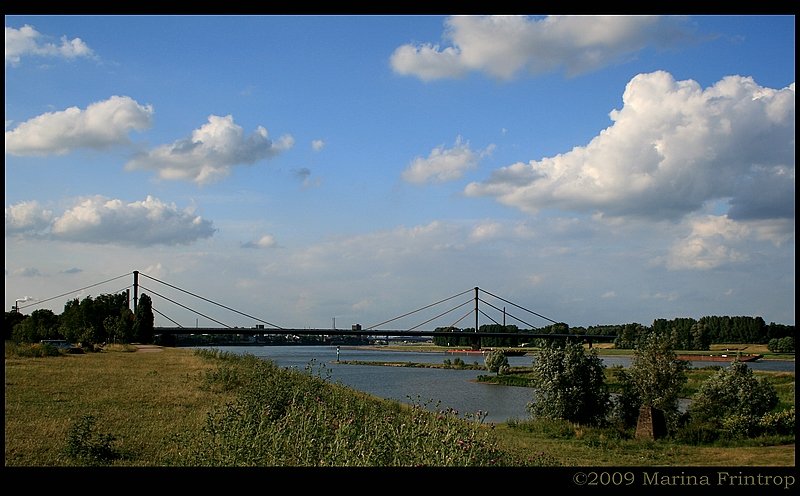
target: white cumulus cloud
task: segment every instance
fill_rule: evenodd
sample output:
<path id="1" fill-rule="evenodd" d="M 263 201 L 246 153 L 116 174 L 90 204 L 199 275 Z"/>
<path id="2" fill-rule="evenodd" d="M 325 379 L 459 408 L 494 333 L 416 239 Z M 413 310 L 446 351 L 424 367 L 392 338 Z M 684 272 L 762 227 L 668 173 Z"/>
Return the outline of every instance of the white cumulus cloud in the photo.
<path id="1" fill-rule="evenodd" d="M 668 73 L 660 71 L 636 76 L 628 83 L 623 95 L 623 107 L 610 113 L 613 125 L 603 130 L 587 144 L 555 156 L 512 165 L 496 170 L 486 181 L 469 184 L 464 191 L 469 195 L 494 197 L 502 203 L 532 213 L 544 208 L 589 212 L 608 217 L 634 216 L 653 219 L 678 219 L 701 208 L 707 202 L 726 200 L 730 206 L 729 216 L 734 219 L 794 219 L 794 163 L 795 97 L 794 84 L 782 89 L 762 88 L 750 77 L 728 76 L 705 90 L 693 80 L 677 81 Z"/>
<path id="2" fill-rule="evenodd" d="M 23 56 L 57 57 L 72 59 L 79 57 L 94 57 L 94 52 L 86 43 L 79 38 L 68 39 L 66 36 L 62 36 L 59 44 L 45 41 L 43 35 L 30 25 L 26 25 L 18 29 L 5 26 L 5 63 L 14 66 L 19 65 Z"/>
<path id="3" fill-rule="evenodd" d="M 270 248 L 276 246 L 276 242 L 273 236 L 269 234 L 265 234 L 257 239 L 243 244 L 242 246 L 246 248 Z"/>
<path id="4" fill-rule="evenodd" d="M 313 150 L 316 151 L 320 151 L 324 148 L 325 144 L 324 140 L 313 140 L 311 145 Z"/>
<path id="5" fill-rule="evenodd" d="M 477 168 L 479 162 L 483 155 L 490 153 L 493 148 L 492 146 L 481 152 L 476 152 L 470 149 L 469 143 L 463 142 L 462 137 L 458 136 L 452 148 L 445 148 L 444 145 L 434 148 L 427 157 L 417 157 L 412 162 L 402 173 L 402 178 L 408 182 L 418 184 L 429 182 L 444 182 L 459 179 L 466 171 Z"/>
<path id="6" fill-rule="evenodd" d="M 142 105 L 127 96 L 113 96 L 106 100 L 90 104 L 84 111 L 74 106 L 61 111 L 45 113 L 20 124 L 13 129 L 5 132 L 5 152 L 15 155 L 31 155 L 64 154 L 76 148 L 91 148 L 100 149 L 129 142 L 128 133 L 134 130 L 139 131 L 150 127 L 152 122 L 153 108 L 149 105 Z"/>
<path id="7" fill-rule="evenodd" d="M 31 234 L 44 231 L 49 227 L 53 217 L 53 211 L 43 208 L 37 201 L 24 201 L 13 205 L 5 207 L 5 231 L 6 235 L 27 233 Z"/>
<path id="8" fill-rule="evenodd" d="M 168 145 L 163 145 L 135 157 L 126 164 L 127 170 L 146 169 L 156 170 L 160 178 L 165 179 L 192 181 L 200 185 L 214 182 L 229 175 L 232 167 L 242 164 L 249 165 L 265 158 L 272 157 L 294 146 L 294 139 L 288 134 L 276 142 L 269 140 L 267 130 L 260 125 L 250 136 L 245 136 L 243 128 L 235 123 L 231 115 L 223 116 L 210 115 L 207 123 L 192 132 L 191 136 Z"/>
<path id="9" fill-rule="evenodd" d="M 470 234 L 470 238 L 474 241 L 481 241 L 494 238 L 501 234 L 503 230 L 503 226 L 498 222 L 489 221 L 491 222 L 484 222 L 477 225 L 473 228 Z"/>
<path id="10" fill-rule="evenodd" d="M 54 220 L 51 227 L 51 238 L 58 240 L 98 244 L 111 244 L 141 246 L 159 245 L 178 245 L 189 244 L 200 239 L 211 237 L 215 232 L 212 222 L 194 214 L 191 209 L 180 209 L 174 204 L 168 204 L 150 196 L 144 200 L 126 203 L 118 199 L 111 199 L 99 195 L 83 199 Z"/>
<path id="11" fill-rule="evenodd" d="M 787 221 L 766 223 L 749 221 L 737 221 L 725 216 L 708 215 L 689 219 L 687 223 L 690 230 L 689 236 L 676 240 L 671 247 L 664 261 L 664 265 L 671 270 L 691 269 L 698 270 L 712 269 L 724 265 L 748 261 L 754 244 L 759 241 L 768 241 L 777 246 L 794 236 L 794 224 Z"/>
<path id="12" fill-rule="evenodd" d="M 436 44 L 401 45 L 392 53 L 390 62 L 395 72 L 404 75 L 413 75 L 425 81 L 444 78 L 458 78 L 471 71 L 480 71 L 500 79 L 510 79 L 523 70 L 536 74 L 563 70 L 570 76 L 598 69 L 632 56 L 648 46 L 664 47 L 690 36 L 679 17 L 637 16 L 552 16 L 541 18 L 502 15 L 498 16 L 454 16 L 446 19 L 443 37 L 451 46 L 442 47 Z"/>

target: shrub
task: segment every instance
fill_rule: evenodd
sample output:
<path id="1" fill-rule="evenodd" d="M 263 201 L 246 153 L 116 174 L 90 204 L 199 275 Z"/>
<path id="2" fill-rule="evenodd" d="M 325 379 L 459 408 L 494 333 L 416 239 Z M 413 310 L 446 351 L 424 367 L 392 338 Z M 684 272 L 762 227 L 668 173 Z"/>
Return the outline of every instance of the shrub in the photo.
<path id="1" fill-rule="evenodd" d="M 90 415 L 84 415 L 69 430 L 67 439 L 66 454 L 71 457 L 79 461 L 90 465 L 105 464 L 119 457 L 118 453 L 113 449 L 111 445 L 115 439 L 113 435 L 98 433 L 95 429 L 95 418 Z"/>
<path id="2" fill-rule="evenodd" d="M 795 407 L 778 412 L 771 412 L 764 415 L 759 422 L 759 427 L 764 434 L 769 435 L 794 435 L 796 426 Z"/>
<path id="3" fill-rule="evenodd" d="M 504 366 L 508 369 L 508 360 L 505 354 L 500 350 L 493 350 L 485 355 L 485 366 L 490 372 L 494 372 L 500 374 L 500 369 Z"/>
<path id="4" fill-rule="evenodd" d="M 726 436 L 733 439 L 740 438 L 754 437 L 760 434 L 760 418 L 754 415 L 738 414 L 733 414 L 723 418 L 721 422 L 722 429 Z"/>
<path id="5" fill-rule="evenodd" d="M 793 336 L 786 336 L 781 338 L 774 338 L 769 340 L 768 345 L 768 350 L 774 353 L 795 353 L 795 340 Z"/>
<path id="6" fill-rule="evenodd" d="M 719 370 L 716 374 L 705 381 L 695 395 L 689 410 L 692 416 L 699 420 L 721 423 L 727 416 L 740 415 L 759 418 L 774 408 L 779 401 L 774 387 L 764 378 L 759 379 L 755 377 L 752 369 L 742 362 L 734 361 L 728 368 Z"/>
<path id="7" fill-rule="evenodd" d="M 48 357 L 59 356 L 61 355 L 60 350 L 54 345 L 47 343 L 37 343 L 33 344 L 23 343 L 13 344 L 8 348 L 8 355 L 26 358 Z"/>
<path id="8" fill-rule="evenodd" d="M 604 367 L 595 350 L 586 353 L 581 343 L 553 344 L 541 350 L 533 364 L 533 373 L 536 380 L 534 401 L 528 404 L 528 409 L 533 417 L 561 419 L 577 423 L 598 424 L 604 421 L 610 405 L 609 392 L 605 382 Z"/>

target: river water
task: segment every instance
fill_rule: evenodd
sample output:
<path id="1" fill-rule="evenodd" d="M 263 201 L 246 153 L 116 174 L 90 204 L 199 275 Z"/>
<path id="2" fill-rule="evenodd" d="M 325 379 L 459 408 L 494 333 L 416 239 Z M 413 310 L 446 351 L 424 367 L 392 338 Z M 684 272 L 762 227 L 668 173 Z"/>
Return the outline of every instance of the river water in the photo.
<path id="1" fill-rule="evenodd" d="M 485 422 L 499 423 L 514 419 L 522 420 L 530 417 L 525 406 L 532 400 L 532 389 L 524 387 L 502 386 L 475 382 L 477 376 L 489 374 L 486 370 L 469 370 L 337 364 L 337 346 L 226 346 L 219 349 L 227 352 L 251 355 L 272 361 L 278 366 L 302 370 L 311 369 L 313 373 L 334 382 L 380 397 L 411 404 L 418 404 L 433 410 L 452 408 L 458 411 L 460 416 L 485 414 Z M 342 361 L 386 361 L 442 364 L 445 359 L 461 358 L 467 364 L 484 364 L 482 355 L 377 350 L 340 347 L 338 358 Z M 795 371 L 794 361 L 766 361 L 747 362 L 754 370 Z M 626 368 L 631 362 L 631 357 L 601 357 L 606 366 L 621 365 Z M 508 357 L 510 366 L 531 366 L 533 358 L 529 356 Z M 728 366 L 726 362 L 692 362 L 693 367 L 716 365 Z"/>

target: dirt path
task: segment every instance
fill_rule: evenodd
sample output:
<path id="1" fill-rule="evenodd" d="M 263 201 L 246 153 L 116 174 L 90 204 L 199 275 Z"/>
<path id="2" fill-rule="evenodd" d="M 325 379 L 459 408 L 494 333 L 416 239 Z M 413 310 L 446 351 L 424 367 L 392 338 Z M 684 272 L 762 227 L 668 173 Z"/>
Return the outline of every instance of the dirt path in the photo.
<path id="1" fill-rule="evenodd" d="M 137 352 L 157 352 L 164 351 L 162 347 L 157 345 L 139 344 L 137 344 L 133 345 L 137 348 Z"/>

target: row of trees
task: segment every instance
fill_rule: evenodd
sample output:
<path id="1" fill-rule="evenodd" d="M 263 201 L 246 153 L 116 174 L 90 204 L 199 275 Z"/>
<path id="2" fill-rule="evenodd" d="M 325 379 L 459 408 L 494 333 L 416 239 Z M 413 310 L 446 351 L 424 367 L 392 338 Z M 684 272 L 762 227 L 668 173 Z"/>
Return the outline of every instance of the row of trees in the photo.
<path id="1" fill-rule="evenodd" d="M 794 410 L 771 412 L 778 404 L 777 393 L 773 386 L 763 378 L 756 378 L 751 368 L 744 363 L 735 360 L 728 368 L 722 368 L 702 384 L 685 413 L 679 410 L 679 395 L 687 380 L 687 362 L 677 359 L 673 350 L 674 342 L 670 333 L 654 331 L 639 339 L 632 365 L 627 369 L 619 368 L 612 371 L 620 386 L 619 393 L 612 397 L 605 381 L 604 365 L 594 350 L 587 351 L 576 341 L 554 342 L 543 348 L 537 355 L 533 363 L 535 382 L 534 400 L 527 407 L 533 418 L 562 419 L 577 423 L 591 425 L 616 424 L 628 428 L 636 425 L 642 407 L 654 409 L 662 413 L 669 431 L 676 432 L 679 427 L 698 426 L 713 430 L 735 431 L 742 434 L 790 434 L 794 432 Z"/>
<path id="2" fill-rule="evenodd" d="M 36 343 L 42 340 L 61 339 L 84 345 L 93 345 L 110 342 L 123 343 L 153 343 L 154 316 L 150 297 L 144 293 L 140 296 L 135 313 L 130 310 L 128 296 L 124 294 L 102 294 L 94 298 L 88 296 L 82 300 L 74 299 L 68 301 L 65 305 L 63 313 L 59 315 L 48 309 L 39 309 L 25 315 L 15 311 L 6 312 L 4 337 L 18 342 Z"/>
<path id="3" fill-rule="evenodd" d="M 433 341 L 435 345 L 442 346 L 470 347 L 475 343 L 476 339 L 468 334 L 474 332 L 474 328 L 460 329 L 453 327 L 438 327 L 433 331 L 438 332 L 446 332 L 451 335 L 445 336 L 434 336 Z M 480 338 L 480 345 L 488 347 L 516 347 L 530 340 L 523 335 L 519 337 L 484 337 Z M 520 330 L 516 325 L 499 325 L 493 324 L 480 326 L 480 332 L 493 333 L 523 333 L 528 331 Z"/>
<path id="4" fill-rule="evenodd" d="M 486 333 L 518 333 L 521 337 L 480 337 L 480 345 L 488 347 L 514 347 L 526 342 L 536 346 L 546 346 L 547 341 L 528 338 L 524 334 L 571 334 L 588 337 L 601 335 L 616 336 L 614 343 L 617 348 L 634 349 L 641 338 L 653 332 L 669 335 L 676 349 L 685 350 L 708 350 L 711 344 L 730 343 L 768 343 L 783 352 L 794 352 L 794 326 L 772 323 L 766 324 L 763 318 L 743 316 L 729 317 L 708 316 L 697 320 L 692 318 L 656 319 L 650 327 L 637 323 L 570 328 L 566 323 L 558 323 L 534 330 L 523 330 L 514 325 L 481 325 L 479 331 Z M 474 328 L 441 327 L 434 329 L 439 332 L 447 332 L 448 336 L 435 336 L 433 342 L 440 346 L 469 346 L 475 344 L 476 339 L 468 334 L 474 332 Z"/>
<path id="5" fill-rule="evenodd" d="M 615 344 L 617 348 L 633 349 L 641 336 L 651 331 L 670 335 L 676 349 L 687 350 L 708 350 L 711 344 L 734 343 L 759 343 L 766 344 L 772 339 L 778 339 L 786 337 L 794 338 L 794 326 L 772 323 L 766 324 L 762 317 L 738 316 L 707 316 L 696 320 L 692 318 L 656 319 L 649 328 L 638 324 L 629 324 L 619 327 Z"/>

